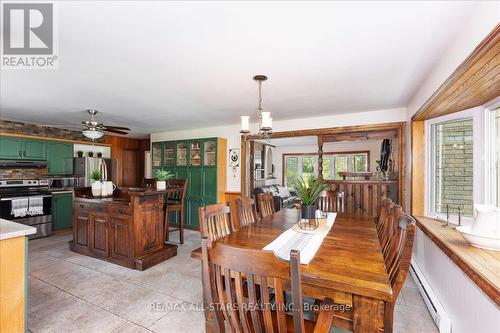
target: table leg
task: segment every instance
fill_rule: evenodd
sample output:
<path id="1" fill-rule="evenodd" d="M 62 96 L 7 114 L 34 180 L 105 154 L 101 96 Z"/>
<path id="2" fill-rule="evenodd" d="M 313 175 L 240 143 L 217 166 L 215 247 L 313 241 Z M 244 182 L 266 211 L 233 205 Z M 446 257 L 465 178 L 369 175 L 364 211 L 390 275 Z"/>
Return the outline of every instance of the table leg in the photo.
<path id="1" fill-rule="evenodd" d="M 353 295 L 353 329 L 354 333 L 363 332 L 379 332 L 379 329 L 383 327 L 384 313 L 384 302 L 380 300 L 375 299 L 358 295 Z"/>

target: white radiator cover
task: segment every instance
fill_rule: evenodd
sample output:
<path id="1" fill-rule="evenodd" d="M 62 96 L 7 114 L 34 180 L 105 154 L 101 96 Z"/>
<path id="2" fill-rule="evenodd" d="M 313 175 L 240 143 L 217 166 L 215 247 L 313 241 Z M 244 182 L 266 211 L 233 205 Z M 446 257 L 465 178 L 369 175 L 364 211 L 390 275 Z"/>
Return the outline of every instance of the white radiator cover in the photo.
<path id="1" fill-rule="evenodd" d="M 488 333 L 500 331 L 500 308 L 457 266 L 448 257 L 448 256 L 437 247 L 431 239 L 426 236 L 424 232 L 417 228 L 414 246 L 413 258 L 412 260 L 428 284 L 426 289 L 431 288 L 431 292 L 442 306 L 446 315 L 451 322 L 451 333 Z M 423 295 L 424 299 L 428 296 Z"/>

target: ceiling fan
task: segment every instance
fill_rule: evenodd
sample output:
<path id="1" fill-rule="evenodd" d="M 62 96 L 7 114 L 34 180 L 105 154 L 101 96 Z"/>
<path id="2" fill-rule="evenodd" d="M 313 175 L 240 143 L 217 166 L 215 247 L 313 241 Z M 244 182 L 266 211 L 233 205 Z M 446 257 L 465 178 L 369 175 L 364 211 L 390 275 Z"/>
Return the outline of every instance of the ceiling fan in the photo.
<path id="1" fill-rule="evenodd" d="M 112 126 L 106 125 L 97 121 L 96 119 L 96 115 L 99 111 L 92 109 L 86 110 L 90 115 L 90 120 L 82 121 L 81 125 L 77 125 L 73 126 L 69 125 L 45 125 L 51 127 L 81 128 L 84 136 L 93 140 L 101 138 L 104 134 L 104 132 L 114 133 L 116 134 L 127 135 L 130 130 L 128 127 Z"/>

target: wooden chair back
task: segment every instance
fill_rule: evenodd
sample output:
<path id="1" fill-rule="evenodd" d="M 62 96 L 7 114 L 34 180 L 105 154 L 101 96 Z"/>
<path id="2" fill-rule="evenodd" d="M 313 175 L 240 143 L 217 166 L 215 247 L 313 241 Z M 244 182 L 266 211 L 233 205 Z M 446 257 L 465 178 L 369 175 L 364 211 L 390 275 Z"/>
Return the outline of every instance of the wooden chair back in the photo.
<path id="1" fill-rule="evenodd" d="M 344 212 L 344 192 L 340 192 L 332 190 L 326 190 L 320 193 L 318 200 L 318 209 L 324 212 L 337 212 L 341 213 Z"/>
<path id="2" fill-rule="evenodd" d="M 206 290 L 207 305 L 217 305 L 206 309 L 212 308 L 216 312 L 212 316 L 217 319 L 218 331 L 224 332 L 224 320 L 228 325 L 231 332 L 287 332 L 286 304 L 284 294 L 289 282 L 292 294 L 293 310 L 292 308 L 294 332 L 305 332 L 305 328 L 300 270 L 300 253 L 296 250 L 292 250 L 290 256 L 290 264 L 277 258 L 272 252 L 259 250 L 238 248 L 223 244 L 217 244 L 213 247 L 208 247 L 208 239 L 202 239 L 203 285 Z M 333 311 L 320 313 L 316 325 L 318 332 L 329 332 L 332 321 Z M 326 304 L 333 304 L 332 299 L 326 299 Z M 275 302 L 271 309 L 271 299 Z"/>
<path id="3" fill-rule="evenodd" d="M 177 187 L 177 189 L 176 190 L 168 191 L 166 194 L 166 202 L 168 206 L 169 202 L 171 204 L 180 204 L 184 203 L 188 185 L 188 179 L 171 179 L 169 182 L 169 187 Z"/>
<path id="4" fill-rule="evenodd" d="M 252 197 L 241 197 L 236 200 L 238 216 L 239 224 L 238 228 L 245 227 L 251 224 L 256 223 L 258 219 L 256 210 L 255 201 Z"/>
<path id="5" fill-rule="evenodd" d="M 150 187 L 155 187 L 156 183 L 156 179 L 154 178 L 144 178 L 143 177 L 141 186 L 143 187 L 152 188 Z"/>
<path id="6" fill-rule="evenodd" d="M 396 230 L 389 244 L 388 249 L 384 255 L 385 262 L 392 288 L 394 302 L 386 302 L 385 306 L 384 327 L 384 332 L 392 332 L 394 324 L 394 316 L 395 302 L 399 295 L 405 281 L 407 277 L 410 266 L 416 227 L 415 220 L 410 216 L 404 213 L 396 206 L 395 211 L 396 217 L 394 225 Z"/>
<path id="7" fill-rule="evenodd" d="M 386 197 L 382 197 L 384 198 L 381 198 L 381 208 L 379 216 L 377 222 L 377 232 L 380 239 L 380 236 L 381 228 L 385 226 L 383 225 L 388 222 L 386 220 L 389 216 L 390 208 L 393 203 L 391 199 Z"/>
<path id="8" fill-rule="evenodd" d="M 203 207 L 199 207 L 199 220 L 201 237 L 207 237 L 208 241 L 208 246 L 211 247 L 215 241 L 232 233 L 233 230 L 230 207 L 225 204 L 213 204 Z"/>
<path id="9" fill-rule="evenodd" d="M 258 195 L 258 199 L 259 211 L 262 218 L 273 215 L 275 212 L 275 210 L 272 193 L 261 193 L 259 194 Z"/>

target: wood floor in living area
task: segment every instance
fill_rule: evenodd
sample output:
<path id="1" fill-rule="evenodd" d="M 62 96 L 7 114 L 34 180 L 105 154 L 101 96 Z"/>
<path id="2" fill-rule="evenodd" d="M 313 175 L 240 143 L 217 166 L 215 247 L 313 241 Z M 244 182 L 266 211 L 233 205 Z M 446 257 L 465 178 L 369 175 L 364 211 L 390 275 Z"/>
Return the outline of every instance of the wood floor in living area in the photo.
<path id="1" fill-rule="evenodd" d="M 70 233 L 60 234 L 45 238 L 29 241 L 29 310 L 28 327 L 30 332 L 100 332 L 204 332 L 204 317 L 201 308 L 202 294 L 200 276 L 200 261 L 190 258 L 190 252 L 201 245 L 198 232 L 186 231 L 185 244 L 179 247 L 177 256 L 161 264 L 142 272 L 130 269 L 71 252 L 68 247 L 68 242 L 72 237 Z M 433 333 L 438 332 L 411 277 L 409 277 L 397 301 L 395 317 L 395 332 Z"/>

